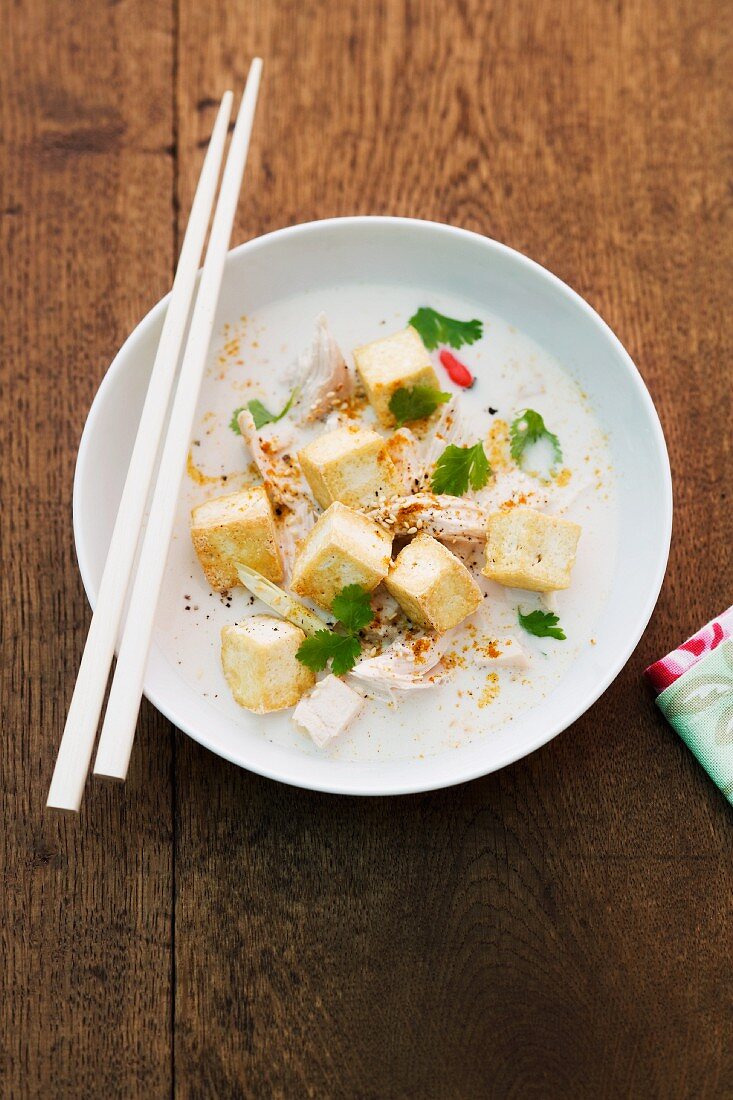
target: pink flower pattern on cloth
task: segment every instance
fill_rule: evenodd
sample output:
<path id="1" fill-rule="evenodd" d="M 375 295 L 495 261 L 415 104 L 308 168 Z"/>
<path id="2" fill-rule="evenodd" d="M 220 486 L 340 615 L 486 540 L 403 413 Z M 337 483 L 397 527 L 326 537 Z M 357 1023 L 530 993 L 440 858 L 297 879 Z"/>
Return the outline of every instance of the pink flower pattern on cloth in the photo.
<path id="1" fill-rule="evenodd" d="M 656 694 L 660 694 L 697 663 L 702 657 L 716 649 L 725 640 L 733 636 L 733 606 L 707 624 L 670 654 L 654 663 L 646 669 L 645 675 Z"/>

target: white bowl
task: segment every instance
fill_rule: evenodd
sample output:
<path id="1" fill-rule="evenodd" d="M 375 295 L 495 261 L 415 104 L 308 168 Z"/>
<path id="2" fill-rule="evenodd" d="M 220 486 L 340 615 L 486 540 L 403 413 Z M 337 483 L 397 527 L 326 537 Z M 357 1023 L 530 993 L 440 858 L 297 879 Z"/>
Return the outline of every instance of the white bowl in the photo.
<path id="1" fill-rule="evenodd" d="M 517 717 L 508 730 L 432 756 L 362 762 L 312 754 L 266 739 L 260 719 L 248 727 L 218 712 L 203 695 L 200 684 L 185 681 L 155 641 L 149 657 L 145 693 L 152 703 L 184 732 L 223 757 L 263 775 L 306 788 L 349 794 L 395 794 L 441 788 L 494 771 L 542 746 L 583 714 L 610 684 L 632 653 L 652 613 L 665 572 L 671 532 L 672 496 L 668 456 L 658 417 L 639 373 L 618 340 L 591 307 L 561 281 L 528 258 L 492 240 L 449 226 L 406 219 L 356 217 L 315 222 L 280 230 L 236 248 L 228 255 L 216 327 L 294 293 L 351 282 L 420 287 L 425 301 L 441 292 L 487 303 L 492 312 L 523 331 L 558 359 L 581 384 L 609 437 L 617 483 L 619 526 L 615 573 L 605 612 L 595 628 L 597 644 L 584 650 L 543 704 Z M 74 531 L 79 564 L 88 599 L 94 605 L 118 500 L 168 298 L 158 303 L 131 334 L 110 366 L 91 408 L 79 450 L 74 487 Z"/>

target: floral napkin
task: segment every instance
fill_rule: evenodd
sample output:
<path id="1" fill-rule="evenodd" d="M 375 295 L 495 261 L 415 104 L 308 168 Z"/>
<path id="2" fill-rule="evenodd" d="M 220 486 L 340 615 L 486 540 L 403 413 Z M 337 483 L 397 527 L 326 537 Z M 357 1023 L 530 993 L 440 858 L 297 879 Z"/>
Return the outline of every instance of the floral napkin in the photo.
<path id="1" fill-rule="evenodd" d="M 733 803 L 733 606 L 704 627 L 667 656 L 649 667 L 644 674 L 657 694 L 656 703 L 729 801 Z"/>

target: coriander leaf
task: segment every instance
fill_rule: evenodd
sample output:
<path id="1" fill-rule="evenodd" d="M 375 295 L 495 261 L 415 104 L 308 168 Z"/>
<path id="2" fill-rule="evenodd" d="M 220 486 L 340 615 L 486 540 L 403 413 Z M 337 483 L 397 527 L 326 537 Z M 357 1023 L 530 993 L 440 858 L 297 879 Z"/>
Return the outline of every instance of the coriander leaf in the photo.
<path id="1" fill-rule="evenodd" d="M 525 615 L 518 608 L 518 619 L 521 626 L 529 633 L 537 637 L 549 637 L 559 640 L 566 640 L 566 635 L 559 625 L 559 619 L 557 615 L 550 612 L 545 612 L 537 610 Z"/>
<path id="2" fill-rule="evenodd" d="M 397 421 L 399 428 L 406 422 L 422 419 L 432 414 L 439 405 L 447 402 L 451 399 L 451 394 L 440 391 L 434 387 L 419 384 L 409 389 L 402 387 L 395 391 L 389 401 L 389 408 Z"/>
<path id="3" fill-rule="evenodd" d="M 342 675 L 354 667 L 361 653 L 361 646 L 357 633 L 371 622 L 374 617 L 369 594 L 359 584 L 351 584 L 343 588 L 334 599 L 332 606 L 333 613 L 345 629 L 346 633 L 338 633 L 326 629 L 318 631 L 303 642 L 296 653 L 296 658 L 314 671 L 322 671 L 331 660 L 331 670 L 335 676 Z"/>
<path id="4" fill-rule="evenodd" d="M 238 422 L 238 418 L 239 414 L 243 411 L 244 407 L 243 406 L 235 409 L 233 412 L 231 420 L 229 424 L 230 429 L 236 434 L 241 435 L 241 431 Z"/>
<path id="5" fill-rule="evenodd" d="M 520 465 L 525 452 L 528 447 L 544 438 L 548 440 L 552 447 L 554 458 L 553 465 L 562 461 L 562 451 L 558 437 L 547 429 L 541 415 L 532 409 L 526 409 L 512 421 L 510 429 L 510 450 L 513 459 Z"/>
<path id="6" fill-rule="evenodd" d="M 263 426 L 268 423 L 275 423 L 282 419 L 290 409 L 296 396 L 296 389 L 293 389 L 287 402 L 279 414 L 272 414 L 257 398 L 249 401 L 247 407 L 252 415 L 255 423 L 255 427 L 259 430 Z"/>
<path id="7" fill-rule="evenodd" d="M 337 637 L 330 631 L 324 628 L 304 640 L 296 652 L 297 659 L 313 671 L 320 671 L 325 668 L 331 656 L 331 639 Z"/>
<path id="8" fill-rule="evenodd" d="M 358 661 L 361 654 L 361 645 L 356 635 L 335 635 L 337 641 L 332 648 L 332 656 L 331 669 L 334 675 L 339 676 L 351 670 Z"/>
<path id="9" fill-rule="evenodd" d="M 408 323 L 417 330 L 425 346 L 432 351 L 440 344 L 447 344 L 457 349 L 466 344 L 470 345 L 481 338 L 483 333 L 483 326 L 480 320 L 461 321 L 444 316 L 430 307 L 420 307 Z"/>
<path id="10" fill-rule="evenodd" d="M 332 672 L 336 675 L 341 675 L 350 670 L 356 663 L 361 652 L 361 647 L 358 639 L 354 634 L 343 635 L 324 629 L 305 639 L 296 653 L 297 659 L 315 672 L 325 669 L 330 659 L 332 663 Z"/>
<path id="11" fill-rule="evenodd" d="M 246 406 L 253 418 L 256 430 L 258 430 L 268 423 L 275 423 L 282 419 L 290 409 L 297 394 L 297 386 L 291 393 L 287 402 L 281 411 L 277 414 L 269 411 L 259 399 L 251 399 Z M 229 426 L 236 434 L 241 434 L 238 422 L 238 416 L 243 410 L 243 406 L 234 410 Z"/>
<path id="12" fill-rule="evenodd" d="M 483 488 L 486 484 L 491 473 L 491 468 L 482 445 L 479 441 L 472 447 L 460 447 L 453 444 L 448 445 L 438 459 L 431 481 L 432 488 L 435 493 L 460 496 L 467 492 L 469 485 L 475 490 Z"/>
<path id="13" fill-rule="evenodd" d="M 334 599 L 331 608 L 332 612 L 348 631 L 356 633 L 371 623 L 374 617 L 369 593 L 358 584 L 352 584 L 343 588 Z"/>
<path id="14" fill-rule="evenodd" d="M 254 399 L 247 402 L 247 407 L 253 418 L 255 426 L 258 430 L 268 423 L 275 422 L 280 418 L 275 414 L 271 413 L 259 399 Z"/>

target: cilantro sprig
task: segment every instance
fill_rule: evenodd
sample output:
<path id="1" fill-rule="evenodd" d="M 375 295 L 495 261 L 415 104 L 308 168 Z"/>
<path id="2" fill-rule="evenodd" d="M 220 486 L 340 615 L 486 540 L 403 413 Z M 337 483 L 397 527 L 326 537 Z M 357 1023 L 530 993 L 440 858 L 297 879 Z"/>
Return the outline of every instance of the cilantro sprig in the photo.
<path id="1" fill-rule="evenodd" d="M 444 404 L 451 399 L 451 395 L 430 386 L 418 384 L 410 388 L 400 387 L 392 395 L 389 402 L 389 408 L 396 420 L 399 428 L 407 422 L 422 419 L 432 414 L 440 404 Z"/>
<path id="2" fill-rule="evenodd" d="M 334 599 L 331 610 L 344 631 L 339 633 L 327 629 L 319 630 L 303 642 L 296 653 L 297 659 L 315 672 L 324 670 L 330 660 L 333 675 L 342 675 L 354 667 L 361 653 L 361 645 L 357 633 L 366 627 L 373 619 L 369 593 L 356 583 L 343 588 Z"/>
<path id="3" fill-rule="evenodd" d="M 447 344 L 457 349 L 466 344 L 472 344 L 481 338 L 483 333 L 483 326 L 480 320 L 461 321 L 441 314 L 431 307 L 422 307 L 409 319 L 409 324 L 417 330 L 427 350 L 433 350 L 441 344 Z"/>
<path id="4" fill-rule="evenodd" d="M 560 640 L 566 640 L 566 635 L 559 623 L 559 617 L 554 613 L 535 610 L 525 615 L 518 608 L 518 620 L 521 626 L 529 633 L 537 637 L 548 637 Z"/>
<path id="5" fill-rule="evenodd" d="M 492 471 L 481 442 L 477 442 L 473 447 L 460 447 L 453 444 L 448 445 L 438 459 L 431 481 L 432 488 L 435 493 L 461 496 L 468 491 L 469 486 L 476 491 L 485 486 Z"/>
<path id="6" fill-rule="evenodd" d="M 238 423 L 239 414 L 244 410 L 244 406 L 240 406 L 234 410 L 229 425 L 230 429 L 236 434 L 241 435 L 241 430 Z"/>
<path id="7" fill-rule="evenodd" d="M 279 413 L 271 413 L 259 399 L 253 399 L 248 402 L 246 407 L 252 415 L 256 429 L 258 430 L 268 423 L 275 423 L 282 419 L 289 411 L 297 394 L 297 387 L 292 392 L 286 404 Z M 241 434 L 238 422 L 238 416 L 243 411 L 244 405 L 234 410 L 229 426 L 236 434 Z"/>
<path id="8" fill-rule="evenodd" d="M 334 599 L 331 608 L 333 614 L 340 623 L 349 631 L 357 633 L 371 623 L 374 617 L 369 593 L 358 584 L 352 584 L 343 588 Z"/>
<path id="9" fill-rule="evenodd" d="M 358 637 L 353 634 L 343 635 L 324 629 L 304 641 L 296 653 L 297 659 L 313 671 L 322 671 L 331 660 L 331 671 L 336 675 L 342 675 L 354 667 L 360 655 L 361 647 Z"/>
<path id="10" fill-rule="evenodd" d="M 521 465 L 526 450 L 535 443 L 546 438 L 551 445 L 554 459 L 553 466 L 562 461 L 562 450 L 558 437 L 547 428 L 541 415 L 532 409 L 526 409 L 515 418 L 510 427 L 510 450 L 512 458 Z"/>

